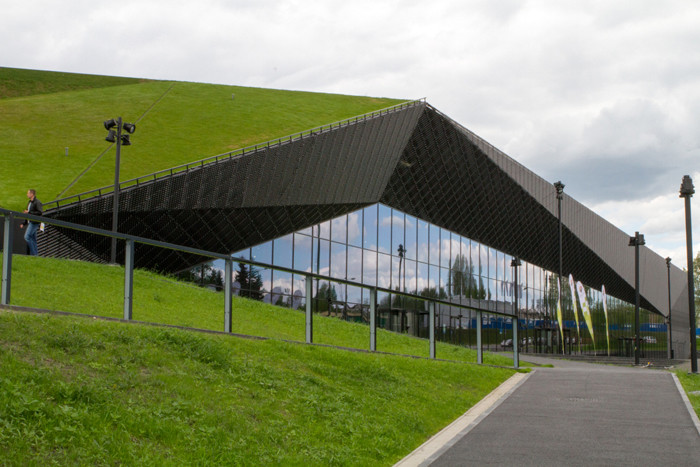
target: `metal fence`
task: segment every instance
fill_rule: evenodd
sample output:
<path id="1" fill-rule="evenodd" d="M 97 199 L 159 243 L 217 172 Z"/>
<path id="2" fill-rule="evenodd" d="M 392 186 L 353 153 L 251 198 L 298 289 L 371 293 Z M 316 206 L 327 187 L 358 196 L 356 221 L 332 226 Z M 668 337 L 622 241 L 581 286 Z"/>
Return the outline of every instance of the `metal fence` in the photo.
<path id="1" fill-rule="evenodd" d="M 11 296 L 13 224 L 15 219 L 24 219 L 59 227 L 117 239 L 125 242 L 123 320 L 133 320 L 133 286 L 135 258 L 135 243 L 223 260 L 225 264 L 224 283 L 224 332 L 232 333 L 232 294 L 233 263 L 242 263 L 259 268 L 305 275 L 306 298 L 305 309 L 305 343 L 312 344 L 314 335 L 312 304 L 313 280 L 318 279 L 368 289 L 370 294 L 369 313 L 369 343 L 370 351 L 377 351 L 377 293 L 385 293 L 425 301 L 428 305 L 428 335 L 429 355 L 431 359 L 436 359 L 436 307 L 440 305 L 475 311 L 476 317 L 476 332 L 477 364 L 483 364 L 482 335 L 483 311 L 437 298 L 430 298 L 423 296 L 380 287 L 368 286 L 362 283 L 308 272 L 304 272 L 265 263 L 242 259 L 219 253 L 106 230 L 40 216 L 36 216 L 0 208 L 0 216 L 4 217 L 4 223 L 2 273 L 2 291 L 0 305 L 11 305 Z M 513 345 L 513 367 L 519 368 L 519 345 Z M 518 343 L 518 326 L 512 326 L 512 342 Z M 504 316 L 513 319 L 513 315 L 495 312 L 488 310 L 488 314 Z"/>

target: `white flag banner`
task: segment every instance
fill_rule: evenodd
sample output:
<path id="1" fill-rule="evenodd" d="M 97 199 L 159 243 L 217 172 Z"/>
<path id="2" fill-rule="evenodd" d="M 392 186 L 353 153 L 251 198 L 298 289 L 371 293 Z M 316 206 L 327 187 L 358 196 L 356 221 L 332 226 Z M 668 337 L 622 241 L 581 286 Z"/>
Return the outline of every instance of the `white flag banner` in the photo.
<path id="1" fill-rule="evenodd" d="M 583 285 L 580 281 L 576 281 L 576 285 L 578 293 L 579 303 L 581 307 L 584 318 L 593 341 L 593 346 L 595 351 L 595 340 L 592 319 L 589 306 L 586 298 L 585 289 Z"/>
<path id="2" fill-rule="evenodd" d="M 571 273 L 569 276 L 569 282 L 571 293 L 573 313 L 574 315 L 576 325 L 578 346 L 579 348 L 579 354 L 581 350 L 580 345 L 580 328 L 578 312 L 577 306 L 576 295 L 576 289 L 574 279 Z"/>
<path id="3" fill-rule="evenodd" d="M 607 297 L 605 287 L 603 284 L 601 289 L 602 295 L 603 307 L 606 323 L 606 331 L 607 347 L 608 351 L 607 353 L 609 357 L 610 355 L 610 349 L 609 330 L 609 326 L 607 306 Z"/>

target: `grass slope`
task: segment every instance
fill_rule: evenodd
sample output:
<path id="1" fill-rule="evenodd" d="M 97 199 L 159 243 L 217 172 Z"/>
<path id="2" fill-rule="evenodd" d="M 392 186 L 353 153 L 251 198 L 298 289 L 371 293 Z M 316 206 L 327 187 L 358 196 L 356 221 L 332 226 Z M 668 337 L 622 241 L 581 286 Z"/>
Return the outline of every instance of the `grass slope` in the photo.
<path id="1" fill-rule="evenodd" d="M 81 313 L 108 317 L 121 318 L 123 313 L 124 268 L 60 259 L 19 256 L 15 255 L 13 259 L 11 304 L 15 305 Z M 224 295 L 143 270 L 136 270 L 134 278 L 134 305 L 133 316 L 135 320 L 222 331 L 224 326 Z M 302 312 L 234 296 L 232 327 L 234 333 L 298 341 L 305 341 L 305 318 Z M 350 323 L 334 318 L 316 317 L 314 321 L 314 342 L 318 343 L 369 350 L 369 326 L 362 324 Z M 425 357 L 430 356 L 427 340 L 378 329 L 377 344 L 378 351 Z M 438 341 L 436 351 L 438 358 L 476 363 L 476 351 Z M 511 366 L 512 358 L 485 352 L 484 363 Z"/>
<path id="2" fill-rule="evenodd" d="M 0 98 L 0 187 L 0 206 L 12 209 L 23 209 L 26 203 L 25 195 L 27 188 L 36 188 L 40 199 L 45 202 L 52 200 L 78 180 L 63 196 L 82 192 L 112 184 L 114 180 L 115 147 L 104 141 L 106 134 L 101 122 L 121 115 L 125 121 L 136 122 L 138 130 L 131 136 L 132 144 L 122 150 L 120 180 L 125 180 L 250 145 L 397 104 L 400 100 L 167 81 L 146 81 L 107 77 L 83 77 L 82 86 L 76 84 L 81 75 L 64 76 L 56 73 L 0 68 L 0 82 L 5 89 L 17 88 L 16 97 Z"/>
<path id="3" fill-rule="evenodd" d="M 392 465 L 513 374 L 512 370 L 373 354 L 359 354 L 328 348 L 290 344 L 279 341 L 251 341 L 223 336 L 68 317 L 0 312 L 0 445 L 4 465 L 220 465 Z"/>

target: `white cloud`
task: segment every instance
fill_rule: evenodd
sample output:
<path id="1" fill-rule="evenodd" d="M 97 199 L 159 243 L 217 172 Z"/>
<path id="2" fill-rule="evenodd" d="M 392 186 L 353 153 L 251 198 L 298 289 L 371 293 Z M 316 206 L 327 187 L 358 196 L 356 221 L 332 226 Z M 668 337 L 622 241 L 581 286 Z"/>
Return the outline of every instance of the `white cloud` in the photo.
<path id="1" fill-rule="evenodd" d="M 680 249 L 678 206 L 658 199 L 672 196 L 683 174 L 697 169 L 700 152 L 700 59 L 697 49 L 700 38 L 700 4 L 690 0 L 638 0 L 634 2 L 511 0 L 496 2 L 485 0 L 388 1 L 384 2 L 208 0 L 198 2 L 125 0 L 116 4 L 69 0 L 59 4 L 45 0 L 31 0 L 4 3 L 0 23 L 0 63 L 4 66 L 354 94 L 406 98 L 427 97 L 430 103 L 548 180 L 563 180 L 569 193 L 583 203 L 608 212 L 623 230 L 649 229 L 649 236 L 664 252 Z"/>

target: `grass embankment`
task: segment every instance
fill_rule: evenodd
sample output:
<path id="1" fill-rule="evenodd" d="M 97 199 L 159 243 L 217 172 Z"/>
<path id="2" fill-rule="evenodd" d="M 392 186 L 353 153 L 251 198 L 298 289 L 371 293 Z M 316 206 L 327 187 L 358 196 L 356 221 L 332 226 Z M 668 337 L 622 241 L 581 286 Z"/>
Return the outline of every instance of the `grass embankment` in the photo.
<path id="1" fill-rule="evenodd" d="M 675 371 L 675 373 L 681 383 L 696 414 L 700 417 L 700 374 L 692 374 L 685 371 Z"/>
<path id="2" fill-rule="evenodd" d="M 61 259 L 13 256 L 11 304 L 15 305 L 119 318 L 123 315 L 124 268 Z M 134 320 L 222 331 L 224 326 L 224 295 L 143 270 L 136 270 L 134 277 Z M 234 333 L 298 341 L 305 341 L 305 313 L 234 296 L 232 329 Z M 369 326 L 316 316 L 314 320 L 314 342 L 325 344 L 369 350 Z M 428 341 L 378 329 L 377 346 L 378 351 L 425 357 L 429 355 Z M 437 342 L 437 358 L 470 362 L 476 362 L 476 351 L 444 343 Z M 484 363 L 511 367 L 512 358 L 484 352 Z"/>
<path id="3" fill-rule="evenodd" d="M 247 465 L 392 465 L 513 374 L 513 370 L 407 358 L 377 354 L 353 353 L 330 348 L 291 344 L 276 340 L 254 341 L 169 328 L 149 327 L 73 317 L 0 312 L 0 448 L 5 465 L 117 465 L 157 465 L 224 464 Z"/>
<path id="4" fill-rule="evenodd" d="M 26 205 L 25 193 L 28 188 L 36 188 L 39 199 L 46 202 L 54 199 L 78 178 L 77 182 L 62 195 L 66 196 L 113 184 L 116 148 L 105 141 L 104 120 L 121 116 L 127 121 L 137 123 L 137 130 L 131 137 L 132 145 L 123 149 L 121 156 L 121 180 L 125 180 L 333 122 L 396 104 L 401 100 L 168 81 L 154 81 L 0 68 L 0 166 L 4 167 L 0 174 L 0 206 L 21 211 Z"/>

